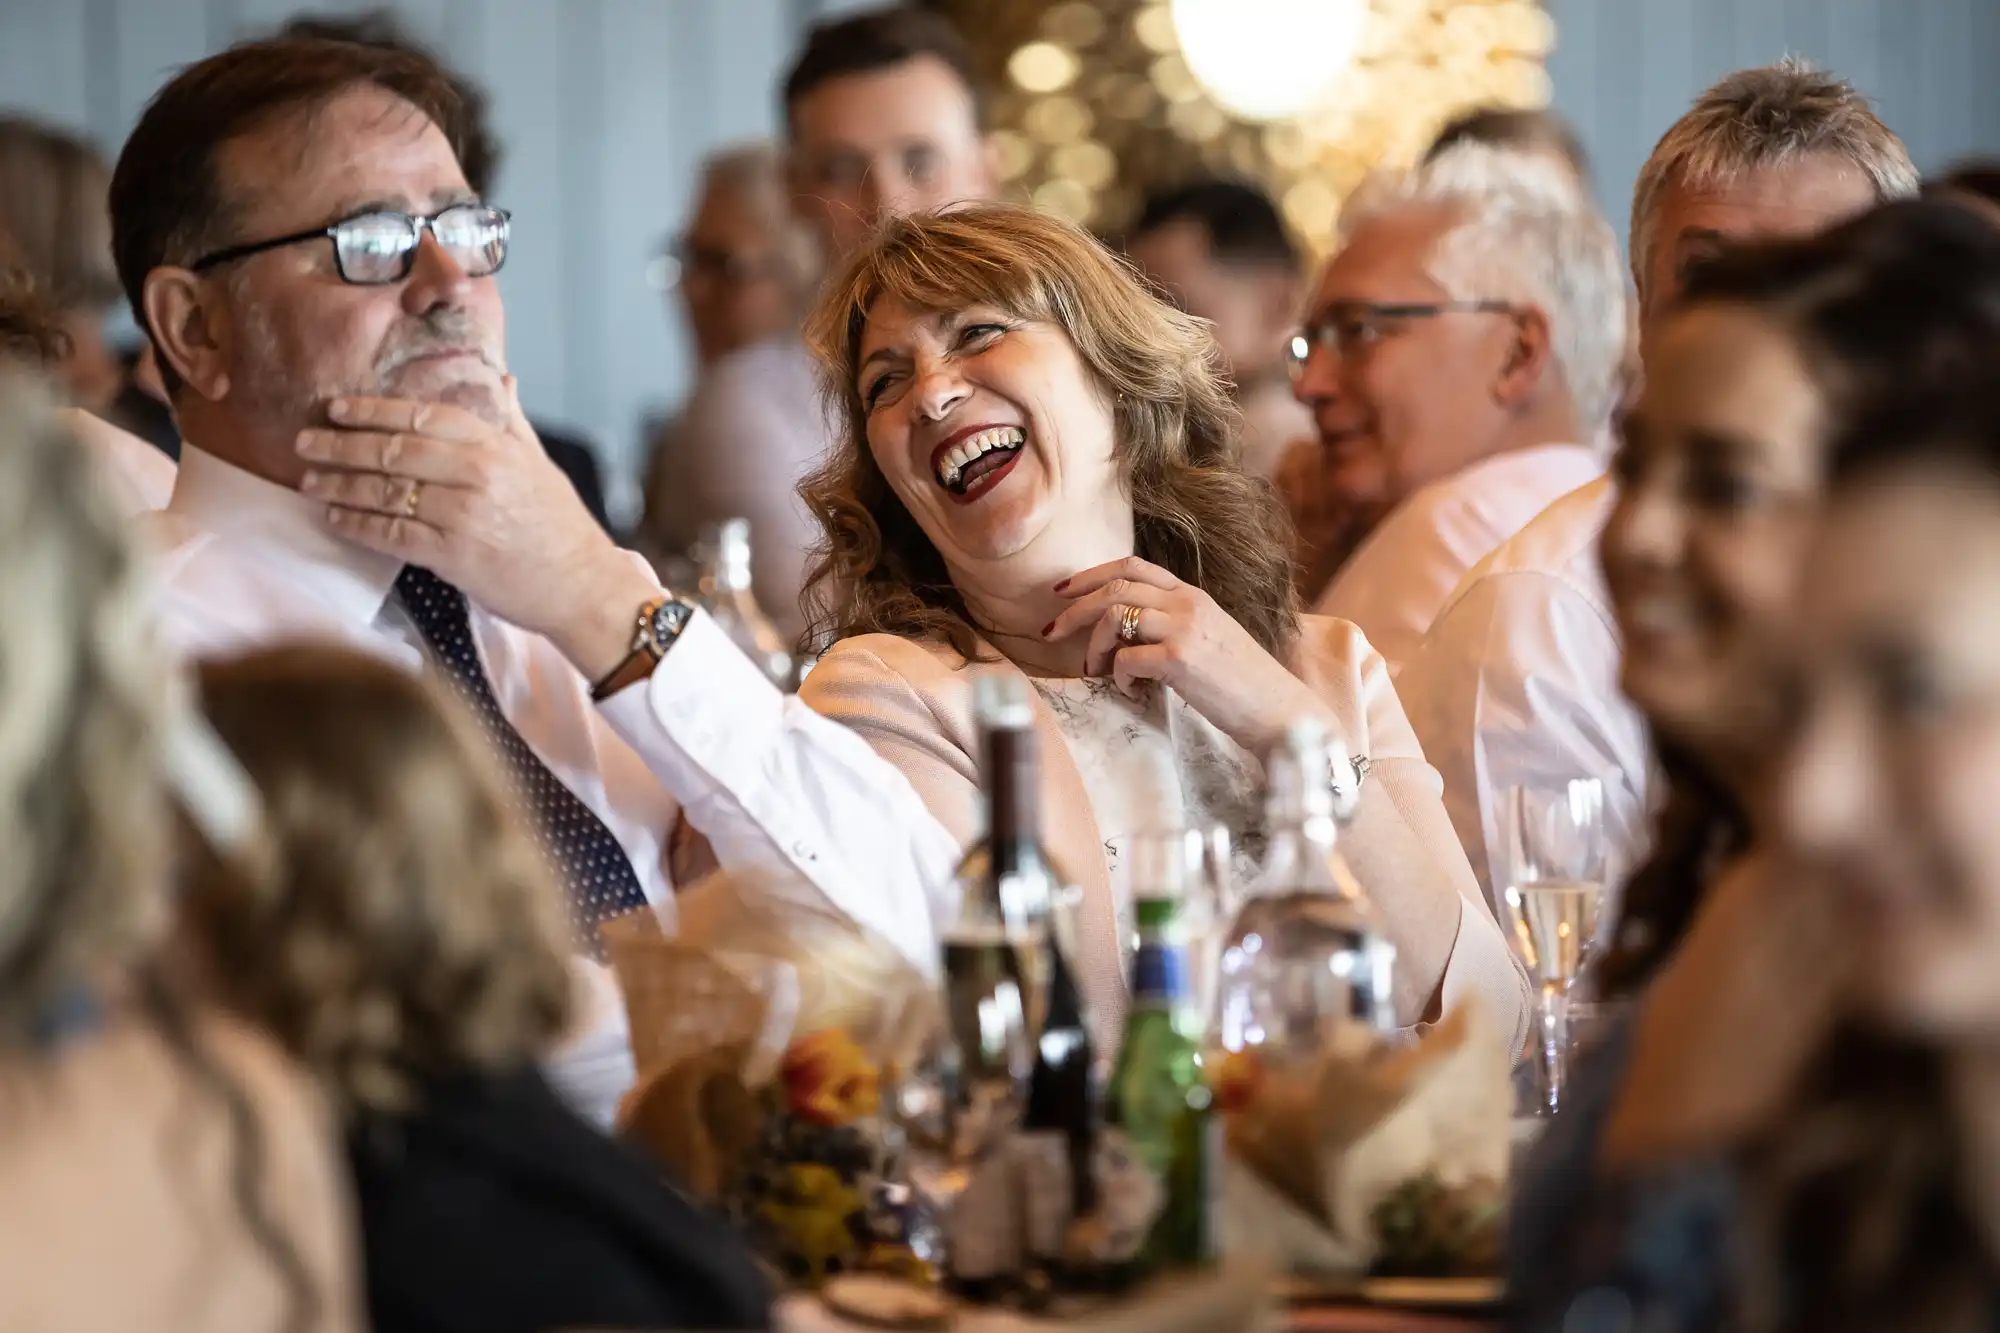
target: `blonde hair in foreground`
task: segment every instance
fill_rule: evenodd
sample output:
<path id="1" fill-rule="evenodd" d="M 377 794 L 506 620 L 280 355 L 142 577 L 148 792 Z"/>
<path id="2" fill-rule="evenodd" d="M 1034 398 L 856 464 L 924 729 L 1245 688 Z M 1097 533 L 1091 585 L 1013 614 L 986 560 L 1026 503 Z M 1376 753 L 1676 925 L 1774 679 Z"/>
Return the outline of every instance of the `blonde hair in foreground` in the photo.
<path id="1" fill-rule="evenodd" d="M 275 849 L 276 874 L 262 880 L 231 874 L 209 859 L 191 888 L 191 907 L 225 1000 L 271 1032 L 317 1076 L 340 1109 L 409 1110 L 424 1079 L 474 1070 L 506 1071 L 538 1059 L 565 1029 L 572 1006 L 564 919 L 555 882 L 492 776 L 484 746 L 455 708 L 419 679 L 359 654 L 319 646 L 283 649 L 203 668 L 199 679 L 211 721 L 261 789 Z"/>
<path id="2" fill-rule="evenodd" d="M 147 955 L 164 930 L 171 822 L 160 757 L 175 702 L 173 681 L 145 633 L 135 556 L 116 515 L 98 488 L 90 454 L 67 430 L 41 385 L 0 370 L 0 848 L 0 1044 L 16 1048 L 32 1041 L 36 1025 L 65 990 L 116 974 Z"/>
<path id="3" fill-rule="evenodd" d="M 1282 654 L 1297 633 L 1289 524 L 1269 485 L 1243 472 L 1236 453 L 1240 421 L 1208 326 L 1159 301 L 1126 265 L 1072 223 L 1030 209 L 983 203 L 893 220 L 830 279 L 806 325 L 806 340 L 821 364 L 825 391 L 841 425 L 841 437 L 827 460 L 799 488 L 823 530 L 808 579 L 809 642 L 820 648 L 841 637 L 874 632 L 948 643 L 967 659 L 975 655 L 975 630 L 936 550 L 889 486 L 866 441 L 866 416 L 856 383 L 859 351 L 870 308 L 885 296 L 922 311 L 952 311 L 976 304 L 991 305 L 1018 319 L 1052 323 L 1067 334 L 1113 407 L 1121 476 L 1134 504 L 1138 555 L 1201 587 L 1268 650 Z"/>

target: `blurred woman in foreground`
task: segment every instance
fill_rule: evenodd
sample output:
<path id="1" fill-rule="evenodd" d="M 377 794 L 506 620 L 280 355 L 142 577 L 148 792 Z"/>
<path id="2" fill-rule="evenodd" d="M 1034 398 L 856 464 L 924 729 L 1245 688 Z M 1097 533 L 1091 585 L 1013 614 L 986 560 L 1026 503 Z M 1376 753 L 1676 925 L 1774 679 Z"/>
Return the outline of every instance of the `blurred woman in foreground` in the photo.
<path id="1" fill-rule="evenodd" d="M 136 559 L 90 473 L 91 461 L 45 402 L 16 378 L 0 380 L 0 847 L 0 1165 L 0 1328 L 349 1331 L 360 1326 L 347 1208 L 327 1121 L 308 1084 L 262 1037 L 182 998 L 162 961 L 172 902 L 174 797 L 212 837 L 239 839 L 255 812 L 204 747 L 177 695 L 178 678 L 145 635 Z"/>
<path id="2" fill-rule="evenodd" d="M 535 1063 L 563 1034 L 573 1007 L 561 902 L 545 868 L 488 774 L 481 745 L 419 679 L 372 659 L 317 646 L 277 651 L 202 670 L 208 714 L 264 794 L 277 853 L 276 873 L 260 882 L 226 874 L 216 862 L 198 866 L 188 912 L 219 994 L 278 1037 L 318 1079 L 342 1117 L 358 1200 L 372 1325 L 378 1333 L 533 1333 L 550 1328 L 762 1328 L 768 1319 L 766 1287 L 734 1233 L 671 1190 L 646 1161 L 600 1135 L 559 1102 Z"/>
<path id="3" fill-rule="evenodd" d="M 1122 1021 L 1124 989 L 1107 846 L 1126 834 L 1180 822 L 1257 830 L 1262 756 L 1295 717 L 1314 716 L 1371 764 L 1343 850 L 1381 909 L 1398 952 L 1397 1018 L 1414 1025 L 1474 996 L 1517 1050 L 1525 1030 L 1525 986 L 1465 860 L 1380 657 L 1352 625 L 1299 614 L 1285 524 L 1272 492 L 1236 462 L 1237 416 L 1206 328 L 1165 304 L 1080 228 L 1027 209 L 985 205 L 893 221 L 828 284 L 807 330 L 845 429 L 827 464 L 801 487 L 826 534 L 808 591 L 821 658 L 800 697 L 858 732 L 901 770 L 945 826 L 968 843 L 976 834 L 979 780 L 969 666 L 985 662 L 1026 674 L 1036 691 L 1046 846 L 1084 891 L 1080 985 L 1108 1050 Z"/>
<path id="4" fill-rule="evenodd" d="M 1857 426 L 1838 473 L 1801 599 L 1801 722 L 1783 792 L 1781 826 L 1792 849 L 1826 886 L 1855 956 L 1846 1022 L 1748 1157 L 1740 1323 L 1747 1330 L 1989 1330 L 2000 1315 L 2000 820 L 2000 499 L 2000 354 L 1994 355 L 1956 403 L 1927 394 L 1897 402 Z"/>
<path id="5" fill-rule="evenodd" d="M 1786 729 L 1792 661 L 1789 624 L 1824 485 L 1829 443 L 1853 408 L 1893 385 L 1950 383 L 2000 338 L 2000 234 L 1953 204 L 1902 203 L 1885 206 L 1813 239 L 1740 248 L 1696 271 L 1657 340 L 1617 466 L 1621 499 L 1603 536 L 1603 561 L 1625 643 L 1624 688 L 1647 715 L 1670 786 L 1651 857 L 1630 880 L 1599 980 L 1611 998 L 1644 997 L 1579 1071 L 1570 1101 L 1525 1172 L 1509 1245 L 1523 1328 L 1556 1329 L 1600 1288 L 1694 1329 L 1715 1317 L 1729 1184 L 1710 1168 L 1768 1114 L 1823 1036 L 1840 979 L 1838 938 L 1808 883 L 1774 868 L 1765 800 Z"/>

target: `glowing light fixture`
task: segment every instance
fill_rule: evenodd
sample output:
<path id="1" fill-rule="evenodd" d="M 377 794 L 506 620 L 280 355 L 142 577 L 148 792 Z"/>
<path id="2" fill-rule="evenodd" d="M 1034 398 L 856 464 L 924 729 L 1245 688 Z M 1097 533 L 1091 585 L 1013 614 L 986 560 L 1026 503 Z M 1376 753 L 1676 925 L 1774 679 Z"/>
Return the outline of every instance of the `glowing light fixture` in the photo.
<path id="1" fill-rule="evenodd" d="M 1171 0 L 1171 17 L 1187 67 L 1215 102 L 1242 118 L 1261 122 L 1295 116 L 1324 100 L 1356 54 L 1370 10 L 1369 0 Z"/>

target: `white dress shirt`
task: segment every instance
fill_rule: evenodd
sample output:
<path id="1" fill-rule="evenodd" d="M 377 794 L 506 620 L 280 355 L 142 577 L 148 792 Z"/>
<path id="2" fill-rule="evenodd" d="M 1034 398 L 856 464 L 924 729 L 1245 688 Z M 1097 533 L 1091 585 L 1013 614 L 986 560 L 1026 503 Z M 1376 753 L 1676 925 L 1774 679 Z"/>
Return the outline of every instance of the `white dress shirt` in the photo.
<path id="1" fill-rule="evenodd" d="M 1353 622 L 1389 663 L 1392 675 L 1400 672 L 1467 571 L 1559 497 L 1604 474 L 1602 455 L 1576 444 L 1549 444 L 1497 454 L 1419 490 L 1399 504 L 1349 559 L 1315 605 L 1315 613 Z"/>
<path id="2" fill-rule="evenodd" d="M 1460 585 L 1397 680 L 1397 689 L 1425 755 L 1443 778 L 1445 806 L 1494 908 L 1506 873 L 1498 827 L 1500 793 L 1510 786 L 1554 786 L 1575 778 L 1597 777 L 1604 785 L 1608 886 L 1620 885 L 1646 844 L 1650 750 L 1643 718 L 1619 690 L 1620 643 L 1598 557 L 1598 538 L 1615 498 L 1612 479 L 1605 476 L 1561 498 L 1477 566 Z"/>
<path id="3" fill-rule="evenodd" d="M 936 971 L 930 896 L 945 885 L 961 849 L 901 776 L 863 740 L 771 687 L 706 615 L 697 615 L 650 679 L 597 706 L 589 685 L 552 643 L 471 605 L 474 640 L 502 711 L 546 766 L 600 818 L 629 854 L 647 897 L 670 926 L 674 917 L 667 844 L 679 812 L 709 840 L 721 865 L 757 869 L 807 911 L 836 911 L 895 945 L 927 974 Z M 171 646 L 190 658 L 214 658 L 299 639 L 333 640 L 417 671 L 425 667 L 420 635 L 391 593 L 401 563 L 329 534 L 315 502 L 185 445 L 177 485 L 167 509 L 142 521 L 156 558 L 160 621 Z M 593 1001 L 592 1024 L 553 1061 L 551 1075 L 577 1108 L 605 1124 L 633 1075 L 623 1010 L 605 969 L 577 960 Z"/>
<path id="4" fill-rule="evenodd" d="M 79 441 L 95 460 L 99 479 L 119 513 L 127 518 L 164 508 L 175 486 L 176 470 L 174 461 L 150 442 L 80 409 L 68 409 L 64 415 Z"/>
<path id="5" fill-rule="evenodd" d="M 649 525 L 689 538 L 705 525 L 732 517 L 745 517 L 751 524 L 753 586 L 760 606 L 789 641 L 804 628 L 799 605 L 809 551 L 821 534 L 795 489 L 801 479 L 825 454 L 836 436 L 820 396 L 816 365 L 800 339 L 789 336 L 749 346 L 721 359 L 705 373 L 661 447 L 667 450 L 656 462 Z"/>

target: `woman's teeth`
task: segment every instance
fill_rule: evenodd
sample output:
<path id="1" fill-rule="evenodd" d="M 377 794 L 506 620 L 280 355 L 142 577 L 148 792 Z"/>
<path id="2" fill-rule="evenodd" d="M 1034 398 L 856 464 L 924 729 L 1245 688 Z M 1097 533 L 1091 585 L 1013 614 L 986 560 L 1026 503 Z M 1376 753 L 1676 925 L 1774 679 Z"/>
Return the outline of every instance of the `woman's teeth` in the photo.
<path id="1" fill-rule="evenodd" d="M 962 492 L 965 471 L 974 460 L 994 451 L 1019 449 L 1025 442 L 1025 431 L 1016 427 L 999 427 L 979 432 L 960 441 L 937 460 L 937 479 L 947 490 Z"/>

